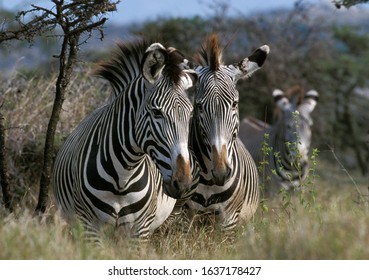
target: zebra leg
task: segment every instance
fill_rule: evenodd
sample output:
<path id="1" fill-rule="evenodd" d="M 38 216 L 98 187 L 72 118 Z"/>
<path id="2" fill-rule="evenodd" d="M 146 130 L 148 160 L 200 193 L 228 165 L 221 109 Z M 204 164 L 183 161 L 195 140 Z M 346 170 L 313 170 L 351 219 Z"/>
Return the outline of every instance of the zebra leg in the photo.
<path id="1" fill-rule="evenodd" d="M 101 235 L 101 229 L 100 231 L 101 226 L 99 221 L 95 218 L 86 215 L 86 213 L 80 214 L 82 213 L 77 213 L 77 220 L 81 226 L 83 231 L 82 233 L 83 239 L 86 243 L 95 245 L 96 246 L 100 247 L 104 247 L 102 242 Z"/>

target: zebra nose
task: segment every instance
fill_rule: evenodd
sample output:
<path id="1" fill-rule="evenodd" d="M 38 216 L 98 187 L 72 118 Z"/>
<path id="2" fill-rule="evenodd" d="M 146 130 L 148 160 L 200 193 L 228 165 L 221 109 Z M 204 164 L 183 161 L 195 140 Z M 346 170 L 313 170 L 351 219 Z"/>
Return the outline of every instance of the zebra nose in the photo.
<path id="1" fill-rule="evenodd" d="M 179 199 L 182 197 L 182 193 L 180 192 L 180 188 L 178 183 L 177 181 L 167 182 L 169 181 L 164 181 L 163 184 L 165 194 L 166 194 L 171 197 L 175 199 Z"/>
<path id="2" fill-rule="evenodd" d="M 231 173 L 231 169 L 229 166 L 227 151 L 226 147 L 227 146 L 223 145 L 222 146 L 219 153 L 217 149 L 214 144 L 212 147 L 213 161 L 213 169 L 211 170 L 213 177 L 214 183 L 219 186 L 223 186 L 229 177 Z"/>
<path id="3" fill-rule="evenodd" d="M 179 180 L 175 180 L 172 182 L 173 190 L 171 192 L 173 198 L 177 199 L 181 198 L 182 194 L 181 188 L 182 189 L 180 185 L 182 185 L 177 181 Z"/>
<path id="4" fill-rule="evenodd" d="M 168 195 L 176 199 L 182 198 L 190 192 L 192 188 L 193 184 L 193 177 L 191 172 L 191 168 L 190 161 L 186 161 L 184 157 L 181 154 L 177 157 L 174 171 L 171 177 L 170 181 L 165 183 L 166 191 Z"/>
<path id="5" fill-rule="evenodd" d="M 215 172 L 214 169 L 211 171 L 213 176 L 214 183 L 218 186 L 224 186 L 225 182 L 229 179 L 231 172 L 231 168 L 228 166 L 227 165 L 224 172 Z"/>
<path id="6" fill-rule="evenodd" d="M 183 196 L 184 195 L 191 189 L 193 177 L 192 178 L 191 174 L 180 174 L 183 176 L 176 176 L 172 177 L 172 179 L 171 184 L 175 191 L 181 195 Z"/>
<path id="7" fill-rule="evenodd" d="M 181 182 L 178 180 L 174 180 L 172 183 L 173 186 L 177 194 L 179 194 L 177 198 L 181 198 L 183 193 L 184 193 L 187 188 L 189 188 L 189 185 L 183 182 Z"/>
<path id="8" fill-rule="evenodd" d="M 175 199 L 180 199 L 185 197 L 192 189 L 192 184 L 187 182 L 184 182 L 180 180 L 175 179 L 168 182 L 164 181 L 163 183 L 164 187 L 164 192 L 169 196 Z"/>

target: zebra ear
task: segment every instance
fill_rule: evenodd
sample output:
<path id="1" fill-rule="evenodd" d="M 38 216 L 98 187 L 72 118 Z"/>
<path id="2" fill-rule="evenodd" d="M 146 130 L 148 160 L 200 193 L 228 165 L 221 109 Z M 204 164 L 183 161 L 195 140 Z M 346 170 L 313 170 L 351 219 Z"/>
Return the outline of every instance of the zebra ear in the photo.
<path id="1" fill-rule="evenodd" d="M 264 45 L 259 48 L 252 54 L 248 57 L 239 62 L 238 64 L 234 65 L 237 71 L 235 76 L 237 81 L 239 79 L 249 78 L 255 72 L 261 68 L 265 61 L 269 53 L 270 49 L 268 45 Z"/>
<path id="2" fill-rule="evenodd" d="M 316 101 L 317 102 L 319 98 L 319 94 L 318 92 L 314 90 L 311 90 L 306 93 L 304 98 L 307 99 L 311 99 Z"/>
<path id="3" fill-rule="evenodd" d="M 187 70 L 183 70 L 184 74 L 184 80 L 185 80 L 184 84 L 184 88 L 187 89 L 193 86 L 197 83 L 198 77 L 196 71 L 191 69 L 185 69 Z"/>
<path id="4" fill-rule="evenodd" d="M 319 96 L 318 92 L 314 90 L 310 90 L 305 94 L 304 99 L 300 107 L 304 107 L 306 112 L 310 114 L 315 108 L 316 105 L 319 98 Z"/>
<path id="5" fill-rule="evenodd" d="M 283 111 L 290 108 L 290 103 L 288 99 L 284 96 L 284 92 L 283 91 L 279 89 L 275 89 L 272 94 L 275 103 L 277 107 L 281 109 Z"/>
<path id="6" fill-rule="evenodd" d="M 141 66 L 142 72 L 143 77 L 150 83 L 153 84 L 158 80 L 165 66 L 167 59 L 167 50 L 159 43 L 154 43 L 148 47 L 146 51 L 142 60 Z"/>
<path id="7" fill-rule="evenodd" d="M 275 102 L 276 102 L 282 98 L 283 98 L 284 94 L 282 90 L 278 89 L 274 89 L 272 95 L 273 97 Z"/>

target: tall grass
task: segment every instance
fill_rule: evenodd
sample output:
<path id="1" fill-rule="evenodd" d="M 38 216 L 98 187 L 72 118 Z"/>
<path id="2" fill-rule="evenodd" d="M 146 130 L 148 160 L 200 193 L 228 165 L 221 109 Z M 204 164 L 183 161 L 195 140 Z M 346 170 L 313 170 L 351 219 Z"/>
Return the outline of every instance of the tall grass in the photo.
<path id="1" fill-rule="evenodd" d="M 368 179 L 360 176 L 359 172 L 343 170 L 341 165 L 335 160 L 329 161 L 315 157 L 314 177 L 310 177 L 310 183 L 315 192 L 314 199 L 309 201 L 310 206 L 306 207 L 299 196 L 291 195 L 290 202 L 293 207 L 285 207 L 280 195 L 263 201 L 264 207 L 260 207 L 250 223 L 239 226 L 232 235 L 223 233 L 214 226 L 198 227 L 185 234 L 181 229 L 181 222 L 157 231 L 146 244 L 133 239 L 128 239 L 108 228 L 104 231 L 102 247 L 97 247 L 83 242 L 81 226 L 77 225 L 69 225 L 56 214 L 53 201 L 50 202 L 47 214 L 42 221 L 32 216 L 38 192 L 38 181 L 42 155 L 43 140 L 53 98 L 55 77 L 26 79 L 20 75 L 16 75 L 9 81 L 1 81 L 2 92 L 0 96 L 7 123 L 7 151 L 12 180 L 11 191 L 16 194 L 17 203 L 16 211 L 10 216 L 1 205 L 0 210 L 0 259 L 369 259 L 369 242 Z M 65 102 L 57 134 L 57 139 L 59 146 L 75 126 L 91 111 L 105 102 L 110 97 L 106 85 L 88 73 L 81 72 L 74 77 L 70 87 L 70 94 Z M 323 155 L 331 152 L 323 150 Z"/>
<path id="2" fill-rule="evenodd" d="M 11 185 L 15 200 L 19 207 L 34 207 L 38 194 L 36 190 L 38 187 L 42 162 L 44 141 L 49 118 L 51 113 L 55 91 L 56 74 L 45 77 L 33 77 L 29 78 L 21 73 L 15 72 L 9 80 L 0 80 L 0 101 L 5 119 L 6 134 L 6 148 L 9 156 L 7 162 L 11 179 Z M 59 147 L 65 138 L 80 121 L 94 109 L 102 104 L 110 97 L 107 85 L 92 75 L 90 69 L 86 68 L 75 74 L 72 79 L 69 88 L 69 92 L 64 103 L 56 134 L 56 146 Z"/>
<path id="3" fill-rule="evenodd" d="M 299 203 L 298 197 L 290 198 L 296 207 L 288 213 L 284 210 L 278 197 L 267 201 L 269 210 L 266 214 L 260 208 L 252 221 L 239 227 L 232 238 L 212 226 L 194 229 L 188 233 L 184 233 L 179 227 L 173 227 L 163 232 L 159 231 L 152 236 L 147 244 L 142 244 L 136 240 L 128 239 L 123 236 L 117 235 L 108 230 L 104 233 L 102 249 L 83 242 L 81 226 L 75 225 L 68 225 L 54 213 L 53 209 L 49 209 L 50 217 L 42 222 L 32 217 L 27 210 L 20 210 L 15 214 L 11 216 L 2 215 L 0 222 L 0 259 L 369 259 L 369 234 L 368 211 L 367 206 L 356 201 L 355 191 L 349 186 L 333 186 L 331 180 L 324 180 L 318 179 L 318 192 L 316 200 L 317 211 L 308 210 Z M 346 179 L 338 171 L 335 176 L 335 180 L 340 181 Z M 366 187 L 361 180 L 356 183 L 365 191 Z"/>

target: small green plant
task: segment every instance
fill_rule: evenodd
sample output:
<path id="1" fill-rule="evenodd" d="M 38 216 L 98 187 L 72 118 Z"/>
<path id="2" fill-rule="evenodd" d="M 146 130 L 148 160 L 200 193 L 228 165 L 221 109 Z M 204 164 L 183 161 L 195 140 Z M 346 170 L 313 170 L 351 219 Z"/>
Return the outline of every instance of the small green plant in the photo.
<path id="1" fill-rule="evenodd" d="M 291 196 L 291 193 L 289 189 L 283 187 L 279 189 L 279 193 L 281 200 L 283 210 L 290 216 L 290 208 L 293 207 Z M 279 170 L 273 169 L 271 173 L 275 176 L 279 176 L 278 174 L 284 173 L 290 183 L 292 183 L 292 178 L 291 173 L 284 170 L 283 169 L 282 161 L 281 157 L 280 152 L 275 152 L 274 155 L 275 161 L 279 167 Z"/>
<path id="2" fill-rule="evenodd" d="M 291 144 L 289 148 L 295 156 L 291 160 L 291 167 L 293 167 L 297 172 L 299 185 L 292 184 L 294 183 L 291 180 L 291 184 L 293 187 L 292 191 L 297 191 L 300 204 L 303 205 L 305 204 L 304 192 L 303 183 L 304 180 L 303 175 L 304 177 L 303 171 L 301 166 L 302 156 L 300 153 L 299 149 L 299 145 L 301 145 L 301 140 L 300 136 L 297 131 L 298 131 L 299 125 L 298 120 L 299 122 L 299 113 L 300 112 L 296 111 L 292 113 L 293 119 L 293 121 L 295 128 L 294 134 L 296 141 Z"/>
<path id="3" fill-rule="evenodd" d="M 271 179 L 269 175 L 267 175 L 266 169 L 269 164 L 269 156 L 272 151 L 272 147 L 270 147 L 269 142 L 269 134 L 265 133 L 263 136 L 263 140 L 262 144 L 261 149 L 262 160 L 259 162 L 258 169 L 261 179 L 260 185 L 261 187 L 261 199 L 260 203 L 263 214 L 268 212 L 268 208 L 266 204 L 267 200 L 265 197 L 266 185 Z"/>
<path id="4" fill-rule="evenodd" d="M 316 188 L 317 180 L 319 176 L 316 171 L 317 171 L 318 159 L 319 150 L 316 148 L 314 148 L 310 157 L 309 168 L 309 172 L 307 177 L 304 181 L 303 183 L 303 187 L 301 188 L 302 194 L 304 191 L 306 195 L 306 199 L 304 204 L 305 208 L 311 209 L 315 207 L 319 208 L 320 207 L 316 204 L 317 192 Z"/>
<path id="5" fill-rule="evenodd" d="M 299 178 L 299 182 L 303 182 L 303 176 L 301 166 L 302 155 L 300 154 L 298 146 L 301 145 L 301 140 L 300 136 L 297 131 L 298 131 L 299 125 L 298 120 L 299 122 L 299 113 L 300 112 L 296 111 L 292 113 L 294 126 L 295 126 L 294 136 L 296 137 L 296 141 L 292 143 L 290 149 L 294 152 L 295 156 L 296 157 L 291 159 L 291 164 L 297 171 Z"/>

